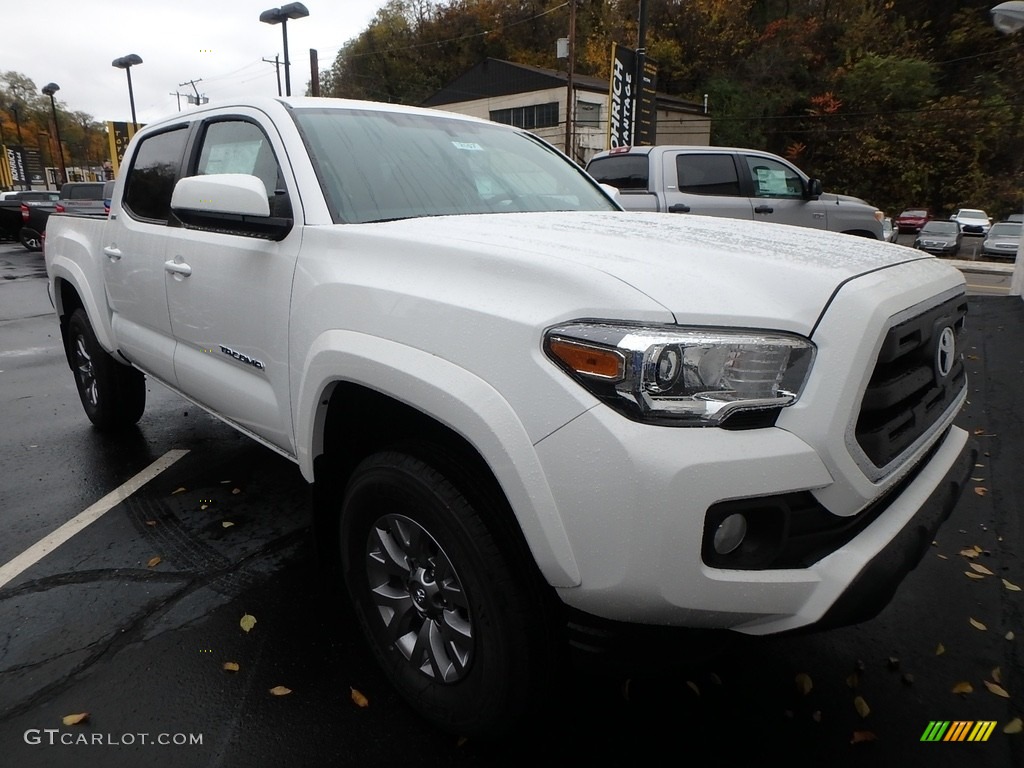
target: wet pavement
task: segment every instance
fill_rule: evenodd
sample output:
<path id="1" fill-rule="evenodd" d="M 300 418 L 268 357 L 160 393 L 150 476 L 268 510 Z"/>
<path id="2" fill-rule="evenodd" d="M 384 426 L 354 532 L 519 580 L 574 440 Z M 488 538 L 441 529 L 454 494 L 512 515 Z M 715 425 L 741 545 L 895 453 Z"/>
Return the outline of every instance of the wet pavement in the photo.
<path id="1" fill-rule="evenodd" d="M 120 438 L 105 437 L 88 427 L 59 345 L 59 333 L 45 291 L 40 258 L 0 244 L 0 515 L 0 567 L 171 450 L 188 451 L 165 471 L 0 589 L 0 764 L 15 766 L 319 766 L 336 765 L 497 766 L 544 762 L 602 765 L 690 762 L 699 754 L 701 765 L 742 766 L 785 759 L 809 766 L 1024 766 L 1024 735 L 1002 732 L 1013 719 L 1024 717 L 1024 590 L 1024 571 L 1020 509 L 1024 493 L 1024 397 L 1024 302 L 1012 297 L 971 297 L 967 336 L 970 399 L 958 420 L 980 442 L 983 455 L 968 491 L 929 553 L 879 617 L 862 625 L 813 635 L 762 639 L 740 638 L 713 659 L 688 663 L 681 654 L 675 669 L 598 675 L 568 669 L 544 704 L 550 716 L 501 745 L 477 744 L 438 733 L 418 719 L 394 694 L 365 647 L 329 573 L 317 560 L 307 488 L 295 465 L 250 441 L 154 383 L 149 384 L 147 411 L 137 429 Z M 996 722 L 988 741 L 976 743 L 923 743 L 920 738 L 931 721 Z M 239 624 L 245 614 L 257 620 L 248 633 Z M 82 713 L 89 718 L 66 726 L 63 717 Z M 353 701 L 353 688 L 367 697 L 366 708 Z"/>

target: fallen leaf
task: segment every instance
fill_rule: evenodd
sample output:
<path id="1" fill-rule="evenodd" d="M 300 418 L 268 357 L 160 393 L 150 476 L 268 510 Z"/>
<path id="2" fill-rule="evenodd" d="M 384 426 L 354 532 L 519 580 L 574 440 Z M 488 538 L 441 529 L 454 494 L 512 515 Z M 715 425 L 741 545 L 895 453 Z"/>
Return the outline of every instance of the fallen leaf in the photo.
<path id="1" fill-rule="evenodd" d="M 1002 683 L 1001 676 L 1001 667 L 997 667 L 992 670 L 991 675 L 992 680 L 996 683 Z"/>
<path id="2" fill-rule="evenodd" d="M 890 656 L 887 661 L 888 668 L 891 670 L 895 670 L 899 669 L 900 664 L 900 660 L 898 657 L 894 657 Z"/>
<path id="3" fill-rule="evenodd" d="M 1012 719 L 1003 729 L 1003 733 L 1010 734 L 1016 734 L 1024 731 L 1024 721 L 1023 723 L 1020 717 Z"/>
<path id="4" fill-rule="evenodd" d="M 858 688 L 859 682 L 859 677 L 857 673 L 851 673 L 846 679 L 846 683 L 849 688 L 854 689 Z"/>
<path id="5" fill-rule="evenodd" d="M 984 680 L 984 684 L 989 691 L 994 694 L 1006 698 L 1010 698 L 1009 693 L 1001 686 L 995 683 Z"/>
<path id="6" fill-rule="evenodd" d="M 974 494 L 981 496 L 985 496 L 989 490 L 987 488 L 980 486 L 974 488 Z"/>
<path id="7" fill-rule="evenodd" d="M 1013 631 L 1011 630 L 1006 633 L 1005 638 L 1006 640 L 1011 641 L 1015 639 L 1015 635 Z"/>
<path id="8" fill-rule="evenodd" d="M 877 740 L 877 736 L 871 731 L 862 731 L 854 731 L 850 743 L 853 744 L 867 742 L 872 742 Z"/>
<path id="9" fill-rule="evenodd" d="M 974 435 L 981 435 L 985 433 L 985 429 L 983 428 L 975 428 L 973 432 Z"/>
<path id="10" fill-rule="evenodd" d="M 710 673 L 710 680 L 717 685 L 723 685 L 721 678 L 715 673 Z"/>
<path id="11" fill-rule="evenodd" d="M 254 616 L 248 614 L 244 614 L 240 621 L 240 627 L 247 633 L 252 630 L 257 622 Z"/>
<path id="12" fill-rule="evenodd" d="M 970 477 L 971 481 L 977 482 L 981 482 L 985 480 L 985 478 L 981 477 Z"/>
<path id="13" fill-rule="evenodd" d="M 468 737 L 464 736 L 460 736 L 457 741 L 456 746 L 461 748 L 469 741 Z"/>
<path id="14" fill-rule="evenodd" d="M 237 487 L 232 489 L 232 494 L 236 495 L 241 493 L 242 492 L 240 488 Z"/>
<path id="15" fill-rule="evenodd" d="M 971 579 L 980 580 L 985 577 L 978 573 L 969 572 L 965 570 L 964 575 Z"/>
<path id="16" fill-rule="evenodd" d="M 948 557 L 942 554 L 939 554 L 937 555 L 939 559 L 948 560 Z"/>
<path id="17" fill-rule="evenodd" d="M 233 522 L 229 521 L 222 521 L 222 526 L 223 528 L 227 528 L 231 527 L 235 525 Z"/>
<path id="18" fill-rule="evenodd" d="M 1002 579 L 1002 582 L 1005 588 L 1010 591 L 1021 591 L 1021 587 L 1017 585 L 1012 583 L 1005 579 Z"/>
<path id="19" fill-rule="evenodd" d="M 812 715 L 812 719 L 816 722 L 820 723 L 822 719 L 822 714 L 820 710 L 816 710 Z"/>
<path id="20" fill-rule="evenodd" d="M 913 674 L 909 673 L 904 673 L 901 678 L 902 682 L 906 685 L 912 685 L 914 682 L 914 678 Z"/>
<path id="21" fill-rule="evenodd" d="M 369 701 L 365 695 L 355 688 L 350 688 L 351 692 L 351 698 L 354 703 L 361 708 L 365 708 L 369 706 Z"/>
<path id="22" fill-rule="evenodd" d="M 144 523 L 148 526 L 152 527 L 157 525 L 158 524 L 156 520 L 148 520 Z"/>
<path id="23" fill-rule="evenodd" d="M 854 707 L 861 718 L 866 718 L 870 713 L 870 708 L 861 695 L 854 698 Z"/>
<path id="24" fill-rule="evenodd" d="M 944 645 L 941 643 L 939 643 L 936 648 L 935 655 L 942 655 L 945 651 Z"/>
<path id="25" fill-rule="evenodd" d="M 983 565 L 979 563 L 970 563 L 969 566 L 970 568 L 978 573 L 986 575 L 994 575 L 992 571 Z"/>
<path id="26" fill-rule="evenodd" d="M 201 504 L 200 506 L 200 510 L 205 510 L 207 509 L 209 505 L 205 504 Z"/>
<path id="27" fill-rule="evenodd" d="M 159 556 L 153 556 L 147 563 L 147 567 L 152 568 L 158 565 L 162 562 L 162 558 Z"/>
<path id="28" fill-rule="evenodd" d="M 622 687 L 622 691 L 623 697 L 627 702 L 630 701 L 630 692 L 631 678 L 627 678 L 624 682 Z"/>
<path id="29" fill-rule="evenodd" d="M 67 726 L 76 725 L 84 722 L 90 717 L 88 712 L 67 715 L 62 718 L 62 723 Z"/>
<path id="30" fill-rule="evenodd" d="M 268 690 L 273 696 L 282 696 L 290 694 L 292 690 L 282 685 L 278 685 Z"/>
<path id="31" fill-rule="evenodd" d="M 813 686 L 810 676 L 805 673 L 796 674 L 795 681 L 797 689 L 803 696 L 809 694 Z"/>
<path id="32" fill-rule="evenodd" d="M 985 625 L 979 621 L 975 620 L 974 618 L 970 618 L 969 621 L 971 625 L 977 629 L 982 631 L 986 631 L 987 629 L 986 625 Z"/>
<path id="33" fill-rule="evenodd" d="M 687 681 L 687 686 L 698 696 L 700 696 L 700 692 L 699 688 L 695 682 L 691 681 Z"/>
<path id="34" fill-rule="evenodd" d="M 240 665 L 235 662 L 224 662 L 222 666 L 223 670 L 231 672 L 238 672 L 240 669 Z"/>
<path id="35" fill-rule="evenodd" d="M 171 495 L 175 495 L 186 491 L 186 487 L 180 487 L 173 491 Z"/>
<path id="36" fill-rule="evenodd" d="M 968 682 L 964 681 L 956 684 L 951 690 L 952 693 L 957 694 L 968 694 L 973 693 L 973 686 Z"/>

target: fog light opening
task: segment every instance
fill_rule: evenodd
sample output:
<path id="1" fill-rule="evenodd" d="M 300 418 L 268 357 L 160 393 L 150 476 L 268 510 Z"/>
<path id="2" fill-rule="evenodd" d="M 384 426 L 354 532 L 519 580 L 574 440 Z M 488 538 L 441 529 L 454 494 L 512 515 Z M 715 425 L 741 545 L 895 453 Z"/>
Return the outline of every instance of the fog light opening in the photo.
<path id="1" fill-rule="evenodd" d="M 743 542 L 747 533 L 747 521 L 744 515 L 738 513 L 734 513 L 725 518 L 718 526 L 714 533 L 713 544 L 716 553 L 720 555 L 726 555 L 736 550 Z"/>

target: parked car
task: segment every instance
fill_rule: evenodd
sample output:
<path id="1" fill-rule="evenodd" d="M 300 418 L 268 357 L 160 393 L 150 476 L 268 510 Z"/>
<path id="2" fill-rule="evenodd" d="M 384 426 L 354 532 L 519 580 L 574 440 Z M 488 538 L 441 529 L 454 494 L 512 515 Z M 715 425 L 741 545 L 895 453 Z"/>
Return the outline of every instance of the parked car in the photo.
<path id="1" fill-rule="evenodd" d="M 897 239 L 899 232 L 898 228 L 896 227 L 892 218 L 887 217 L 882 220 L 883 234 L 883 240 L 890 242 L 897 242 Z"/>
<path id="2" fill-rule="evenodd" d="M 922 208 L 911 208 L 903 211 L 896 219 L 896 225 L 900 233 L 917 233 L 932 217 L 931 213 L 928 209 Z"/>
<path id="3" fill-rule="evenodd" d="M 83 214 L 104 214 L 104 198 L 105 182 L 70 182 L 62 185 L 60 196 L 55 212 L 60 213 Z"/>
<path id="4" fill-rule="evenodd" d="M 963 234 L 974 235 L 987 235 L 992 223 L 991 218 L 982 210 L 976 209 L 960 208 L 950 217 L 950 221 L 957 222 Z"/>
<path id="5" fill-rule="evenodd" d="M 0 239 L 8 239 L 27 243 L 22 234 L 28 235 L 28 240 L 32 241 L 31 233 L 22 232 L 26 223 L 24 210 L 41 208 L 51 212 L 59 195 L 56 191 L 27 190 L 10 193 L 5 193 L 5 197 L 0 202 Z"/>
<path id="6" fill-rule="evenodd" d="M 620 147 L 595 155 L 587 165 L 587 172 L 599 182 L 619 189 L 618 201 L 626 210 L 734 218 L 800 226 L 849 234 L 881 240 L 883 212 L 864 201 L 851 196 L 823 192 L 821 180 L 812 178 L 782 157 L 758 150 L 723 147 L 664 145 Z"/>
<path id="7" fill-rule="evenodd" d="M 936 255 L 945 255 L 949 256 L 956 255 L 960 247 L 962 237 L 959 226 L 956 222 L 932 219 L 923 226 L 914 242 L 914 247 Z"/>
<path id="8" fill-rule="evenodd" d="M 1020 222 L 1024 223 L 1024 214 L 1020 213 L 1014 213 L 1006 217 L 1005 221 L 1010 222 Z"/>
<path id="9" fill-rule="evenodd" d="M 994 224 L 991 228 L 983 243 L 983 256 L 998 258 L 1016 259 L 1018 251 L 1023 224 L 1019 222 L 1004 221 Z"/>

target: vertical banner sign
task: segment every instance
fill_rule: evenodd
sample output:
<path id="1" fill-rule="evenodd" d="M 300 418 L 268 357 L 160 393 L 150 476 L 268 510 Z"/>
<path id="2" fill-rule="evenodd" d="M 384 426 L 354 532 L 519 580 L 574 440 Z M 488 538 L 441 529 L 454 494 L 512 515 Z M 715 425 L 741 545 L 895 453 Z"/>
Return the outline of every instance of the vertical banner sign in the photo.
<path id="1" fill-rule="evenodd" d="M 633 144 L 640 146 L 653 146 L 656 142 L 657 113 L 656 108 L 657 63 L 645 57 L 643 69 L 640 79 L 637 102 L 635 134 Z"/>
<path id="2" fill-rule="evenodd" d="M 6 147 L 6 159 L 13 185 L 21 187 L 27 184 L 27 178 L 24 159 L 24 152 L 21 146 Z"/>
<path id="3" fill-rule="evenodd" d="M 3 159 L 3 162 L 0 162 L 0 188 L 8 189 L 14 187 L 8 152 L 7 145 L 0 145 L 0 155 Z"/>
<path id="4" fill-rule="evenodd" d="M 614 148 L 631 145 L 633 141 L 635 86 L 634 82 L 636 57 L 634 51 L 618 44 L 613 44 L 609 93 L 609 125 L 608 144 L 610 148 Z"/>
<path id="5" fill-rule="evenodd" d="M 30 183 L 33 187 L 45 184 L 44 169 L 41 153 L 38 148 L 26 148 L 23 150 L 24 162 L 24 167 Z"/>
<path id="6" fill-rule="evenodd" d="M 111 163 L 113 167 L 113 171 L 116 176 L 128 145 L 135 132 L 133 125 L 125 122 L 115 122 L 107 121 L 107 128 Z M 140 124 L 139 128 L 145 127 Z"/>

